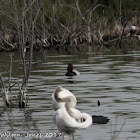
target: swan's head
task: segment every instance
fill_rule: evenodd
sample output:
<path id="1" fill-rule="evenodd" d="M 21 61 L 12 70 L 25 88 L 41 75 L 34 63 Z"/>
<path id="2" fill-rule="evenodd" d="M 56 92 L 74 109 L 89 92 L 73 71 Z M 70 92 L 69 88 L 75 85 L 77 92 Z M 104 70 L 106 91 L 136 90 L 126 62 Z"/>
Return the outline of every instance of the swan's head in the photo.
<path id="1" fill-rule="evenodd" d="M 66 102 L 65 106 L 68 106 L 70 108 L 71 107 L 70 104 L 72 102 L 75 100 L 73 96 L 68 96 L 61 102 Z"/>
<path id="2" fill-rule="evenodd" d="M 55 91 L 52 95 L 52 103 L 54 110 L 56 110 L 61 107 L 65 105 L 66 102 L 70 102 L 69 103 L 71 107 L 75 107 L 77 102 L 76 97 L 72 94 L 74 93 L 72 93 L 68 90 L 60 86 L 58 87 L 57 87 Z M 69 98 L 71 95 L 72 97 L 69 99 Z"/>
<path id="3" fill-rule="evenodd" d="M 72 102 L 75 101 L 74 97 L 72 95 L 67 95 L 66 97 L 65 96 L 68 93 L 69 94 L 69 91 L 60 86 L 57 87 L 54 94 L 54 96 L 57 102 L 67 102 L 67 104 L 71 103 Z M 61 97 L 62 95 L 60 95 L 61 93 L 60 92 L 62 92 L 63 94 L 65 94 L 65 95 L 63 95 L 63 97 Z M 63 92 L 62 91 L 63 91 Z"/>

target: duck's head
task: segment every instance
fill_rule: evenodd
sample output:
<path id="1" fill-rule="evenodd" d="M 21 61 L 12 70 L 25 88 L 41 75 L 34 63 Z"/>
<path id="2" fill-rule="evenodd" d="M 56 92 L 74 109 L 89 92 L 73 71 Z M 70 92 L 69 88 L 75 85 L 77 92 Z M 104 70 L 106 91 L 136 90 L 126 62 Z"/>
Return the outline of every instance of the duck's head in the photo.
<path id="1" fill-rule="evenodd" d="M 73 70 L 73 65 L 72 64 L 68 64 L 67 71 L 68 72 L 72 72 Z"/>

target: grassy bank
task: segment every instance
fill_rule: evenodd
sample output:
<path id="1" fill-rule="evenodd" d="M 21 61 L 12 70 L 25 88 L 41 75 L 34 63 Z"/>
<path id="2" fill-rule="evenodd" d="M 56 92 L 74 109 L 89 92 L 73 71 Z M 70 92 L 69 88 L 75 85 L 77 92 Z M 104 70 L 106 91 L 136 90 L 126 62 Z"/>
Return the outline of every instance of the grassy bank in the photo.
<path id="1" fill-rule="evenodd" d="M 129 37 L 126 37 L 132 24 L 135 24 L 137 28 L 137 36 L 139 33 L 139 18 L 140 2 L 137 0 L 117 0 L 119 1 L 111 0 L 89 0 L 85 1 L 75 0 L 41 0 L 25 0 L 21 1 L 17 0 L 5 0 L 0 2 L 0 50 L 5 50 L 7 51 L 16 50 L 19 48 L 32 48 L 36 49 L 47 48 L 52 48 L 55 46 L 77 46 L 88 44 L 92 45 L 107 46 L 111 46 L 112 42 L 119 43 L 125 38 L 125 40 L 129 40 Z"/>

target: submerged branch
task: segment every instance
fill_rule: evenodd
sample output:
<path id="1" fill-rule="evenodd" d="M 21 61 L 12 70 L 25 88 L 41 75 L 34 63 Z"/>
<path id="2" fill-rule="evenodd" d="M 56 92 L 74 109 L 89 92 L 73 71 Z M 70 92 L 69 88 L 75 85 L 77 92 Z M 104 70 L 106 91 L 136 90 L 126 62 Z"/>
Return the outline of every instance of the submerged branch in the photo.
<path id="1" fill-rule="evenodd" d="M 10 104 L 8 97 L 7 93 L 8 95 L 8 91 L 5 87 L 1 74 L 0 75 L 0 80 L 1 86 L 2 92 L 1 90 L 2 94 L 1 96 L 3 97 L 4 102 L 6 106 L 9 106 Z"/>

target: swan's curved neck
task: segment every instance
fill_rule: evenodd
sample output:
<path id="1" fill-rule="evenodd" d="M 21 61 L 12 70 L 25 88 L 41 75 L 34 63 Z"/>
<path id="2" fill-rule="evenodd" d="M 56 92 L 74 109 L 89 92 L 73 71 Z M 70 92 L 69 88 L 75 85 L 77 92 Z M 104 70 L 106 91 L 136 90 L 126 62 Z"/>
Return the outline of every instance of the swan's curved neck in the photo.
<path id="1" fill-rule="evenodd" d="M 85 113 L 80 113 L 80 112 L 77 114 L 76 115 L 74 114 L 73 113 L 70 106 L 69 107 L 69 103 L 68 101 L 65 105 L 65 108 L 69 116 L 76 120 L 85 120 L 83 121 L 78 122 L 80 121 L 77 122 L 77 123 L 79 126 L 79 128 L 85 128 L 92 124 L 92 118 L 89 114 Z"/>
<path id="2" fill-rule="evenodd" d="M 59 98 L 59 92 L 63 91 L 62 90 L 62 87 L 58 87 L 55 92 L 54 95 L 55 98 L 57 102 L 63 102 L 61 98 Z"/>
<path id="3" fill-rule="evenodd" d="M 55 92 L 54 95 L 55 98 L 57 102 L 60 102 L 61 100 L 58 95 L 59 92 Z"/>
<path id="4" fill-rule="evenodd" d="M 81 122 L 85 123 L 83 122 L 87 123 L 85 122 L 87 121 L 92 118 L 91 117 L 91 116 L 85 113 L 79 113 L 75 115 L 74 113 L 73 115 L 73 111 L 72 111 L 70 106 L 69 103 L 68 101 L 65 105 L 65 108 L 70 117 L 74 118 L 76 120 L 85 120 Z"/>
<path id="5" fill-rule="evenodd" d="M 69 104 L 69 103 L 68 101 L 65 105 L 65 108 L 68 114 L 72 117 L 76 119 L 77 119 L 73 114 Z"/>

